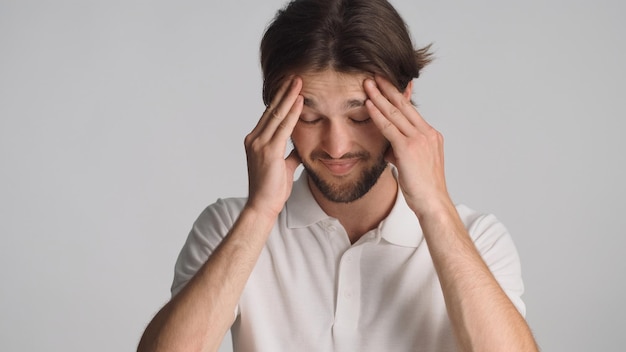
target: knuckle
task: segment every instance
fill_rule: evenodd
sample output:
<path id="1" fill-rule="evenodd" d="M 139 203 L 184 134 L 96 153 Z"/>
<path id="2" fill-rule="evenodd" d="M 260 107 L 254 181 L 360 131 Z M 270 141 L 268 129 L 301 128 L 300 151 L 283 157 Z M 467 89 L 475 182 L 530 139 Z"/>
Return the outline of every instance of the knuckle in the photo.
<path id="1" fill-rule="evenodd" d="M 255 153 L 259 153 L 263 148 L 263 143 L 258 139 L 257 138 L 250 140 L 250 141 L 247 145 L 247 149 Z"/>
<path id="2" fill-rule="evenodd" d="M 389 130 L 393 125 L 390 121 L 386 120 L 382 123 L 382 130 Z"/>
<path id="3" fill-rule="evenodd" d="M 287 128 L 286 124 L 284 120 L 283 120 L 278 124 L 277 129 L 277 130 L 281 130 Z"/>
<path id="4" fill-rule="evenodd" d="M 392 106 L 389 110 L 389 112 L 388 112 L 390 117 L 395 117 L 399 115 L 400 113 L 400 112 L 397 108 Z"/>
<path id="5" fill-rule="evenodd" d="M 429 135 L 430 138 L 435 141 L 441 141 L 443 138 L 442 134 L 438 131 L 433 128 L 430 128 Z"/>
<path id="6" fill-rule="evenodd" d="M 272 109 L 270 112 L 270 116 L 272 119 L 281 120 L 282 120 L 278 111 L 276 110 L 278 109 Z"/>
<path id="7" fill-rule="evenodd" d="M 254 137 L 252 133 L 250 133 L 246 135 L 244 139 L 244 144 L 246 147 L 250 147 L 254 139 Z"/>
<path id="8" fill-rule="evenodd" d="M 443 135 L 438 131 L 433 128 L 429 128 L 428 130 L 423 133 L 423 137 L 419 139 L 421 139 L 422 143 L 426 144 L 435 145 L 439 145 L 443 143 Z"/>
<path id="9" fill-rule="evenodd" d="M 402 98 L 404 99 L 400 99 L 399 104 L 400 108 L 405 109 L 410 108 L 414 108 L 414 107 L 410 100 L 406 99 Z"/>

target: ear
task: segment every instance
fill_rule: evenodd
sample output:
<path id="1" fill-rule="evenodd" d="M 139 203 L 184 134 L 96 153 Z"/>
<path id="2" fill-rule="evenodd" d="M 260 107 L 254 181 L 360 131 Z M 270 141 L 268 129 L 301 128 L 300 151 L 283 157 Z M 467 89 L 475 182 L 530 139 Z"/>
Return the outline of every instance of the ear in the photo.
<path id="1" fill-rule="evenodd" d="M 412 93 L 413 87 L 413 82 L 411 79 L 407 85 L 403 93 L 403 95 L 407 100 L 411 100 Z"/>

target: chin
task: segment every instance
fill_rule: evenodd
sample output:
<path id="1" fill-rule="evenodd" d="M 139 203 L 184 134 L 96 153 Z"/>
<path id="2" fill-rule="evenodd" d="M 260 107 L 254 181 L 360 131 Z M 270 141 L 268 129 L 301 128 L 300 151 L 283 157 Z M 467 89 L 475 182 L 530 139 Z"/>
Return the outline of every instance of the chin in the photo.
<path id="1" fill-rule="evenodd" d="M 365 196 L 375 185 L 386 168 L 388 164 L 383 160 L 363 170 L 354 170 L 356 174 L 352 173 L 342 176 L 334 176 L 335 179 L 343 179 L 343 182 L 338 182 L 331 180 L 323 176 L 313 168 L 303 161 L 303 165 L 309 177 L 313 184 L 327 200 L 338 203 L 351 203 Z"/>

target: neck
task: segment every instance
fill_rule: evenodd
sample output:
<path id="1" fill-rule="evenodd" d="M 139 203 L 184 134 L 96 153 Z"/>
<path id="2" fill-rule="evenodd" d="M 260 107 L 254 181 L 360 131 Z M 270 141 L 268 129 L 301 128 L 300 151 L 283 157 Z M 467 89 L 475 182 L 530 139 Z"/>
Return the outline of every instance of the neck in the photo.
<path id="1" fill-rule="evenodd" d="M 351 242 L 354 243 L 363 235 L 369 231 L 377 227 L 382 220 L 386 218 L 393 207 L 396 199 L 398 188 L 397 181 L 393 175 L 390 167 L 387 167 L 374 186 L 364 196 L 353 202 L 347 203 L 340 203 L 331 201 L 325 198 L 309 178 L 309 187 L 315 199 L 326 214 L 339 220 L 346 231 Z"/>

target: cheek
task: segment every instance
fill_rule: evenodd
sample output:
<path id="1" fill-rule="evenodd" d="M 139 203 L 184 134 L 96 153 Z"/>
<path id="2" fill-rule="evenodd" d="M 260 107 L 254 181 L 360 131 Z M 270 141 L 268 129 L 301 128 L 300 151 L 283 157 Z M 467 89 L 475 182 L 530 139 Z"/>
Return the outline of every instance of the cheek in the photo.
<path id="1" fill-rule="evenodd" d="M 368 144 L 373 145 L 384 144 L 388 143 L 386 139 L 378 128 L 372 123 L 368 127 L 361 130 L 359 138 L 361 140 L 368 141 Z"/>
<path id="2" fill-rule="evenodd" d="M 382 152 L 384 154 L 388 147 L 389 142 L 373 123 L 371 128 L 364 128 L 359 131 L 355 136 L 355 140 L 357 141 L 359 148 L 365 150 L 369 151 L 371 155 L 377 155 Z"/>
<path id="3" fill-rule="evenodd" d="M 294 129 L 292 133 L 291 138 L 293 145 L 297 148 L 299 152 L 303 152 L 310 148 L 311 141 L 314 137 L 314 132 L 309 129 L 303 127 L 299 124 L 297 124 Z"/>

